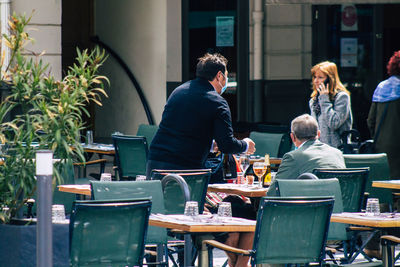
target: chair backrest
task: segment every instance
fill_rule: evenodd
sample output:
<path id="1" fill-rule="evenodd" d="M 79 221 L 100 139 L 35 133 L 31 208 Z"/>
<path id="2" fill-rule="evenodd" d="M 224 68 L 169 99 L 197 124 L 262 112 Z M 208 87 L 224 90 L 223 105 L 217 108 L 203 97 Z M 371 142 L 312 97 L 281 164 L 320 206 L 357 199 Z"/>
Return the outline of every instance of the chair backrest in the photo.
<path id="1" fill-rule="evenodd" d="M 151 177 L 152 180 L 160 180 L 165 176 L 169 174 L 177 174 L 181 176 L 186 182 L 189 188 L 190 196 L 191 201 L 197 201 L 199 205 L 199 213 L 203 212 L 208 185 L 211 174 L 211 169 L 181 170 L 156 170 L 152 170 Z M 183 214 L 184 210 L 184 201 L 181 195 L 175 193 L 179 190 L 178 185 L 179 184 L 173 183 L 167 185 L 164 189 L 165 195 L 165 207 L 168 214 Z"/>
<path id="2" fill-rule="evenodd" d="M 143 136 L 146 138 L 148 145 L 150 145 L 159 127 L 156 125 L 154 125 L 140 124 L 136 135 L 139 136 Z"/>
<path id="3" fill-rule="evenodd" d="M 146 167 L 148 151 L 148 147 L 147 142 L 145 137 L 133 136 L 116 135 L 112 135 L 112 137 L 115 149 L 115 158 L 117 166 L 120 179 L 125 179 L 134 180 L 137 175 L 145 175 L 146 171 Z"/>
<path id="4" fill-rule="evenodd" d="M 142 266 L 144 250 L 144 241 L 146 235 L 151 206 L 151 201 L 147 199 L 134 200 L 102 201 L 76 201 L 71 215 L 70 226 L 70 260 L 71 266 Z"/>
<path id="5" fill-rule="evenodd" d="M 265 263 L 272 264 L 298 264 L 314 262 L 321 262 L 325 253 L 325 244 L 331 215 L 334 203 L 333 198 L 273 198 L 265 197 L 261 199 L 257 219 L 256 231 L 254 237 L 253 249 L 256 253 L 252 259 L 252 265 Z"/>
<path id="6" fill-rule="evenodd" d="M 333 209 L 333 213 L 339 213 L 343 212 L 343 207 L 342 196 L 340 187 L 338 179 L 334 178 L 330 179 L 308 180 L 276 179 L 276 185 L 277 195 L 283 197 L 306 196 L 306 197 L 325 196 L 334 197 L 335 201 Z M 328 235 L 328 240 L 347 240 L 346 228 L 346 224 L 338 223 L 330 223 Z"/>
<path id="7" fill-rule="evenodd" d="M 262 124 L 257 124 L 253 131 L 267 133 L 281 133 L 283 134 L 280 146 L 279 145 L 278 157 L 283 157 L 284 154 L 294 149 L 292 141 L 290 137 L 290 126 L 288 125 L 282 125 Z"/>
<path id="8" fill-rule="evenodd" d="M 370 168 L 369 177 L 366 184 L 366 192 L 368 192 L 370 197 L 379 198 L 380 203 L 385 203 L 392 204 L 392 195 L 390 189 L 376 188 L 372 187 L 372 181 L 377 180 L 390 180 L 390 171 L 386 153 L 380 153 L 376 154 L 347 154 L 343 155 L 345 160 L 346 168 L 355 168 L 368 167 Z"/>
<path id="9" fill-rule="evenodd" d="M 284 135 L 283 133 L 272 133 L 258 132 L 252 131 L 249 136 L 257 145 L 257 149 L 255 153 L 255 155 L 263 156 L 268 153 L 271 157 L 278 157 L 279 149 L 280 146 L 282 142 L 282 139 Z"/>
<path id="10" fill-rule="evenodd" d="M 369 168 L 362 168 L 356 169 L 352 168 L 342 169 L 330 169 L 318 168 L 313 170 L 313 172 L 319 179 L 334 178 L 338 178 L 342 194 L 343 202 L 343 208 L 344 212 L 357 212 L 361 211 L 364 198 L 365 188 L 366 182 L 368 178 Z"/>
<path id="11" fill-rule="evenodd" d="M 117 181 L 109 182 L 91 181 L 92 200 L 115 200 L 151 197 L 152 203 L 152 213 L 158 213 L 165 214 L 164 199 L 162 188 L 161 181 Z M 166 229 L 164 228 L 149 226 L 149 231 L 146 239 L 146 243 L 166 243 L 167 237 Z"/>
<path id="12" fill-rule="evenodd" d="M 75 194 L 68 193 L 59 191 L 57 187 L 55 189 L 54 187 L 53 198 L 53 204 L 60 204 L 64 205 L 65 211 L 68 214 L 70 214 L 72 210 L 72 206 L 74 201 L 76 198 Z M 75 178 L 74 167 L 72 161 L 67 161 L 61 165 L 60 171 L 60 175 L 63 179 L 62 183 L 56 183 L 56 185 L 65 184 L 75 184 Z"/>

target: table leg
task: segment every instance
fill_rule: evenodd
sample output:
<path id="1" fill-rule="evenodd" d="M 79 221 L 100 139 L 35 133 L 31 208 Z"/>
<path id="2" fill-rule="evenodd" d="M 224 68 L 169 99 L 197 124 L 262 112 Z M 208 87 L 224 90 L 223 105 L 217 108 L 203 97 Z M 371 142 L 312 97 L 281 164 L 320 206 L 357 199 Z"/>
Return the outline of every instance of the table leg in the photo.
<path id="1" fill-rule="evenodd" d="M 185 234 L 184 237 L 185 244 L 184 247 L 184 265 L 185 267 L 193 265 L 192 264 L 192 253 L 193 247 L 192 243 L 191 236 L 190 234 Z"/>

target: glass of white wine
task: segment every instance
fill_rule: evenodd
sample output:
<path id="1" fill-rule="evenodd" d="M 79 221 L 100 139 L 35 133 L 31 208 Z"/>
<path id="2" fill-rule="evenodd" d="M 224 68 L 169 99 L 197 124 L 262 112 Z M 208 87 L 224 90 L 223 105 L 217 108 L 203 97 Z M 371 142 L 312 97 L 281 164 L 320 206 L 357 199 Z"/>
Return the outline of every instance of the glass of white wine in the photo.
<path id="1" fill-rule="evenodd" d="M 261 188 L 263 185 L 263 181 L 261 181 L 261 179 L 266 172 L 267 168 L 267 164 L 264 162 L 254 162 L 253 166 L 253 170 L 256 176 L 258 177 L 259 185 Z"/>

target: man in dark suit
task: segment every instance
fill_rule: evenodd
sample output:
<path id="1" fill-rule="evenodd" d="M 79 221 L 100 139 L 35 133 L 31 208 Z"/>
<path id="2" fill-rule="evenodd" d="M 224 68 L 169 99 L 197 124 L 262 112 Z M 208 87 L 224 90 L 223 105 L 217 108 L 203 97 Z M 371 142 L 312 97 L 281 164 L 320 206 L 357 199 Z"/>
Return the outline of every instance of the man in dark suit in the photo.
<path id="1" fill-rule="evenodd" d="M 291 137 L 293 142 L 297 148 L 296 150 L 286 153 L 283 157 L 282 162 L 274 179 L 295 179 L 300 175 L 307 172 L 311 172 L 316 168 L 345 168 L 345 162 L 341 151 L 319 141 L 320 132 L 318 128 L 318 123 L 313 117 L 307 114 L 304 114 L 294 119 L 291 124 Z"/>
<path id="2" fill-rule="evenodd" d="M 203 168 L 210 149 L 218 149 L 224 153 L 240 153 L 245 152 L 252 154 L 255 150 L 255 144 L 251 139 L 237 140 L 233 135 L 230 110 L 227 102 L 221 95 L 226 89 L 228 82 L 227 60 L 220 54 L 207 54 L 199 59 L 196 69 L 196 79 L 187 82 L 175 89 L 167 101 L 158 130 L 150 146 L 147 168 L 147 178 L 153 169 L 198 169 Z"/>

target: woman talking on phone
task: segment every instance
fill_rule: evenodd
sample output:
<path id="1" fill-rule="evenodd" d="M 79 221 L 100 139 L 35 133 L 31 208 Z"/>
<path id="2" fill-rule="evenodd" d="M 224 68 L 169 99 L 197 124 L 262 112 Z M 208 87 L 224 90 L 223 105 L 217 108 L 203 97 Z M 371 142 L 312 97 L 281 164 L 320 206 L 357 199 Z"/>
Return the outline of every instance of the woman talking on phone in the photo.
<path id="1" fill-rule="evenodd" d="M 341 145 L 341 141 L 340 134 L 347 130 L 350 130 L 352 126 L 352 114 L 351 109 L 350 94 L 341 82 L 338 73 L 336 64 L 332 62 L 326 61 L 313 66 L 311 70 L 312 80 L 312 89 L 313 91 L 309 103 L 311 114 L 318 122 L 321 133 L 320 137 L 320 141 L 337 148 Z"/>

